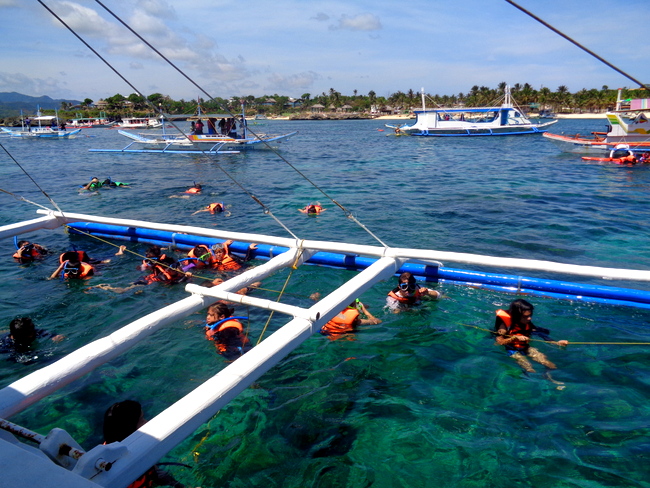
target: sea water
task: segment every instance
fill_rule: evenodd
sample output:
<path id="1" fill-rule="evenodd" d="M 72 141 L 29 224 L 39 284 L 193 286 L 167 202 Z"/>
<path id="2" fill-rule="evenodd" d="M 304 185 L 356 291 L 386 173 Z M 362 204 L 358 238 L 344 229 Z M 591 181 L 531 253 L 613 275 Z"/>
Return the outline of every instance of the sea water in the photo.
<path id="1" fill-rule="evenodd" d="M 448 284 L 428 284 L 443 293 L 443 299 L 397 315 L 383 311 L 385 296 L 395 282 L 384 282 L 359 297 L 383 323 L 364 327 L 356 334 L 334 341 L 315 334 L 163 459 L 192 466 L 167 468 L 187 486 L 342 487 L 649 487 L 650 312 L 642 309 L 533 297 L 536 323 L 550 329 L 554 338 L 578 342 L 630 343 L 538 347 L 559 367 L 553 378 L 564 383 L 563 390 L 539 373 L 525 375 L 483 329 L 493 326 L 495 311 L 519 296 Z M 377 240 L 350 220 L 330 199 L 340 203 L 387 245 L 623 268 L 650 269 L 647 223 L 650 218 L 650 168 L 589 162 L 562 152 L 541 136 L 478 138 L 432 138 L 396 137 L 379 121 L 268 121 L 252 130 L 278 133 L 299 130 L 299 134 L 279 147 L 280 158 L 268 150 L 208 157 L 198 155 L 91 153 L 90 148 L 122 148 L 129 142 L 111 129 L 83 130 L 79 138 L 63 141 L 0 139 L 0 188 L 37 204 L 53 207 L 20 166 L 63 211 L 289 236 L 239 185 L 258 198 L 298 237 L 376 245 Z M 12 318 L 28 314 L 39 327 L 65 336 L 63 343 L 39 342 L 35 358 L 18 363 L 0 358 L 0 383 L 2 387 L 151 312 L 186 296 L 183 286 L 152 285 L 120 294 L 90 286 L 102 283 L 124 287 L 138 278 L 140 257 L 114 255 L 120 243 L 69 235 L 60 229 L 19 236 L 49 247 L 54 254 L 36 263 L 22 266 L 12 260 L 13 241 L 0 241 L 0 328 L 6 331 Z M 133 349 L 10 419 L 44 435 L 56 426 L 65 429 L 87 450 L 100 443 L 103 411 L 114 402 L 130 398 L 141 402 L 149 419 L 228 365 L 203 336 L 204 311 L 163 329 Z M 312 292 L 328 293 L 355 275 L 350 271 L 304 266 L 290 276 L 284 271 L 267 279 L 255 296 L 274 299 L 289 278 L 283 301 L 309 307 Z M 93 258 L 112 259 L 88 282 L 72 283 L 46 279 L 57 266 L 58 253 L 74 248 L 86 250 Z M 279 329 L 287 318 L 240 306 L 253 343 Z M 38 217 L 35 206 L 2 193 L 0 209 L 1 225 Z M 552 131 L 584 134 L 604 128 L 605 121 L 561 120 Z M 131 183 L 129 187 L 87 192 L 78 189 L 93 176 Z M 214 201 L 224 201 L 230 215 L 191 214 Z M 304 216 L 297 209 L 317 200 L 328 210 L 316 218 Z M 194 181 L 204 186 L 203 194 L 177 199 Z M 129 249 L 142 254 L 147 246 L 129 244 Z M 448 267 L 474 269 L 468 265 L 445 262 Z M 626 283 L 630 287 L 648 289 L 647 283 Z"/>

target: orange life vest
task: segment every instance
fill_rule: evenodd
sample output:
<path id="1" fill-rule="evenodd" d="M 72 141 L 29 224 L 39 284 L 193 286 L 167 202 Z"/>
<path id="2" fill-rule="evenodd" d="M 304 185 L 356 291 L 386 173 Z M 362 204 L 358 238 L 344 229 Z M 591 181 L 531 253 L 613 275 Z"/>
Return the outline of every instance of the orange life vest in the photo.
<path id="1" fill-rule="evenodd" d="M 531 336 L 533 330 L 533 326 L 530 322 L 526 325 L 516 324 L 512 324 L 511 316 L 505 311 L 500 309 L 496 311 L 496 316 L 501 319 L 506 327 L 506 335 L 510 336 L 521 335 L 529 337 Z M 516 339 L 504 346 L 512 350 L 524 351 L 528 349 L 529 345 L 528 341 L 520 341 Z"/>
<path id="2" fill-rule="evenodd" d="M 127 488 L 151 488 L 155 486 L 155 481 L 158 479 L 155 467 L 152 467 L 139 478 L 129 485 Z"/>
<path id="3" fill-rule="evenodd" d="M 155 263 L 153 266 L 153 270 L 152 273 L 144 277 L 144 280 L 149 284 L 155 282 L 162 282 L 171 284 L 175 283 L 181 279 L 182 277 L 180 273 L 174 269 L 169 268 L 169 267 L 159 263 Z"/>
<path id="4" fill-rule="evenodd" d="M 239 321 L 233 318 L 234 319 L 226 319 L 220 323 L 216 329 L 208 329 L 206 332 L 206 338 L 215 341 L 215 345 L 219 353 L 225 353 L 228 349 L 228 347 L 233 345 L 218 340 L 218 334 L 228 328 L 235 328 L 238 332 L 238 340 L 242 347 L 249 342 L 248 338 L 244 334 L 244 327 Z"/>
<path id="5" fill-rule="evenodd" d="M 320 332 L 323 334 L 340 334 L 353 332 L 355 327 L 354 326 L 360 314 L 358 310 L 354 308 L 346 308 L 323 326 Z"/>
<path id="6" fill-rule="evenodd" d="M 224 210 L 224 205 L 221 203 L 210 203 L 206 208 L 212 214 L 219 212 L 223 212 Z"/>
<path id="7" fill-rule="evenodd" d="M 193 247 L 188 253 L 188 257 L 196 259 L 196 268 L 204 268 L 208 266 L 214 266 L 216 262 L 214 255 L 210 248 L 206 245 L 198 245 L 197 247 L 204 249 L 204 253 L 199 256 L 195 255 Z"/>
<path id="8" fill-rule="evenodd" d="M 203 190 L 195 187 L 192 187 L 185 191 L 185 193 L 194 194 L 200 193 Z"/>
<path id="9" fill-rule="evenodd" d="M 19 251 L 18 249 L 15 254 L 14 252 L 13 258 L 18 259 L 34 259 L 41 256 L 40 252 L 34 247 L 32 247 L 32 249 L 26 254 L 23 253 L 19 254 L 20 249 Z"/>
<path id="10" fill-rule="evenodd" d="M 397 291 L 399 291 L 399 288 L 395 288 L 388 293 L 388 296 L 400 302 L 408 305 L 412 305 L 419 301 L 422 295 L 419 290 L 419 288 L 416 288 L 415 292 L 412 296 L 406 297 L 397 294 Z"/>

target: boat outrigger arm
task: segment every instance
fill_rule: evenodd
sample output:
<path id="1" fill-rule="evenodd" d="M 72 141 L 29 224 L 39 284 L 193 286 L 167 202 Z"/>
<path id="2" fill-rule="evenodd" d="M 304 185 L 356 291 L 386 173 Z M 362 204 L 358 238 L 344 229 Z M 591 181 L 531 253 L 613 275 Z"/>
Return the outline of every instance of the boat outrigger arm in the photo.
<path id="1" fill-rule="evenodd" d="M 650 271 L 615 269 L 427 250 L 396 248 L 294 239 L 113 218 L 38 210 L 47 216 L 26 222 L 0 227 L 0 238 L 8 238 L 41 229 L 54 229 L 67 224 L 71 232 L 100 235 L 136 242 L 162 242 L 181 248 L 192 248 L 195 242 L 211 243 L 232 239 L 231 251 L 242 253 L 251 241 L 259 244 L 256 257 L 269 260 L 213 288 L 206 288 L 193 284 L 186 284 L 187 297 L 141 318 L 45 367 L 18 380 L 0 390 L 0 417 L 5 420 L 125 352 L 157 331 L 207 307 L 221 299 L 274 311 L 290 316 L 288 322 L 258 345 L 162 412 L 121 442 L 97 446 L 86 452 L 62 429 L 54 429 L 43 438 L 0 420 L 0 427 L 12 428 L 14 433 L 40 442 L 39 450 L 24 444 L 8 433 L 0 431 L 0 458 L 3 462 L 4 479 L 19 479 L 37 486 L 42 479 L 60 480 L 59 485 L 74 488 L 125 487 L 142 474 L 143 466 L 151 466 L 199 428 L 240 393 L 316 332 L 346 305 L 379 282 L 388 280 L 403 270 L 411 270 L 422 279 L 447 281 L 514 292 L 518 291 L 565 297 L 562 286 L 574 286 L 572 298 L 579 294 L 597 301 L 650 308 L 650 292 L 610 287 L 601 287 L 443 268 L 438 259 L 502 267 L 523 268 L 585 276 L 650 281 Z M 360 271 L 348 281 L 315 304 L 307 308 L 234 293 L 238 289 L 264 279 L 284 268 L 299 266 L 306 263 L 321 263 Z M 494 286 L 496 278 L 505 280 Z M 23 469 L 28 462 L 30 470 Z"/>

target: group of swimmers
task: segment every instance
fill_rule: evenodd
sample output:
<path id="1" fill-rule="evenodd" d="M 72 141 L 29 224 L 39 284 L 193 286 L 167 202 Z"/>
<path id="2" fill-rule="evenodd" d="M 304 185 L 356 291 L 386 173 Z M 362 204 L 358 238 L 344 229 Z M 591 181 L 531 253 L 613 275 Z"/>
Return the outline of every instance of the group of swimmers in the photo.
<path id="1" fill-rule="evenodd" d="M 243 259 L 232 255 L 230 251 L 233 240 L 212 245 L 200 244 L 191 249 L 184 258 L 176 259 L 163 253 L 163 249 L 157 245 L 149 246 L 139 270 L 149 273 L 126 288 L 118 288 L 103 284 L 95 285 L 95 288 L 124 292 L 134 287 L 158 282 L 171 285 L 189 280 L 197 271 L 208 270 L 229 273 L 240 271 L 244 262 L 254 258 L 257 244 L 250 244 Z M 496 323 L 493 332 L 496 336 L 496 343 L 505 347 L 509 355 L 514 358 L 525 372 L 535 372 L 528 359 L 538 362 L 550 369 L 555 369 L 555 365 L 536 349 L 530 346 L 529 341 L 533 334 L 546 336 L 546 341 L 565 347 L 568 341 L 553 341 L 548 338 L 548 331 L 533 325 L 531 321 L 533 306 L 524 300 L 514 300 L 508 311 L 498 310 Z M 240 317 L 235 317 L 231 304 L 221 301 L 208 309 L 205 327 L 206 338 L 214 341 L 218 352 L 228 359 L 235 359 L 250 349 L 250 342 L 246 336 Z M 441 299 L 440 291 L 422 286 L 411 273 L 405 272 L 398 276 L 398 285 L 387 293 L 385 308 L 394 313 L 402 312 L 420 304 L 423 299 Z M 382 321 L 371 314 L 367 307 L 356 299 L 321 328 L 321 333 L 334 339 L 357 331 L 360 325 L 378 325 Z M 110 259 L 93 261 L 84 250 L 63 252 L 59 257 L 59 265 L 49 279 L 60 277 L 66 280 L 85 279 L 94 276 L 94 264 L 109 263 Z M 24 240 L 17 242 L 17 250 L 13 257 L 22 263 L 34 261 L 48 254 L 48 250 L 43 246 Z M 203 281 L 202 286 L 214 286 L 223 282 L 221 278 Z M 244 294 L 257 287 L 257 282 L 254 287 L 242 289 L 238 293 Z M 126 246 L 120 246 L 117 256 L 124 253 Z"/>
<path id="2" fill-rule="evenodd" d="M 81 186 L 82 190 L 94 191 L 98 190 L 103 187 L 113 188 L 120 187 L 125 187 L 129 186 L 129 184 L 117 181 L 114 181 L 109 177 L 102 181 L 101 181 L 96 177 L 92 177 L 89 183 Z"/>

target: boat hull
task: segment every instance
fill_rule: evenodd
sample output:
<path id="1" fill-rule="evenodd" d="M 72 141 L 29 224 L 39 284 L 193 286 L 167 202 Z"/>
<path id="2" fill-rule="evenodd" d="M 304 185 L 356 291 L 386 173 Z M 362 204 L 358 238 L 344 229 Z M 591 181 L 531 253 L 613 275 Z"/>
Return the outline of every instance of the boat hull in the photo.
<path id="1" fill-rule="evenodd" d="M 70 131 L 57 131 L 41 129 L 34 129 L 30 131 L 21 130 L 17 131 L 2 127 L 2 131 L 8 134 L 12 137 L 18 137 L 32 139 L 40 138 L 49 139 L 67 139 L 73 137 L 82 131 L 81 129 L 77 129 Z"/>
<path id="2" fill-rule="evenodd" d="M 578 135 L 570 136 L 550 133 L 546 133 L 542 135 L 548 139 L 564 152 L 568 152 L 578 154 L 591 154 L 595 155 L 607 153 L 620 144 L 627 144 L 632 151 L 650 151 L 650 141 L 634 141 L 629 138 L 617 138 L 613 140 L 609 138 L 602 138 L 592 137 L 594 138 L 581 137 Z"/>

